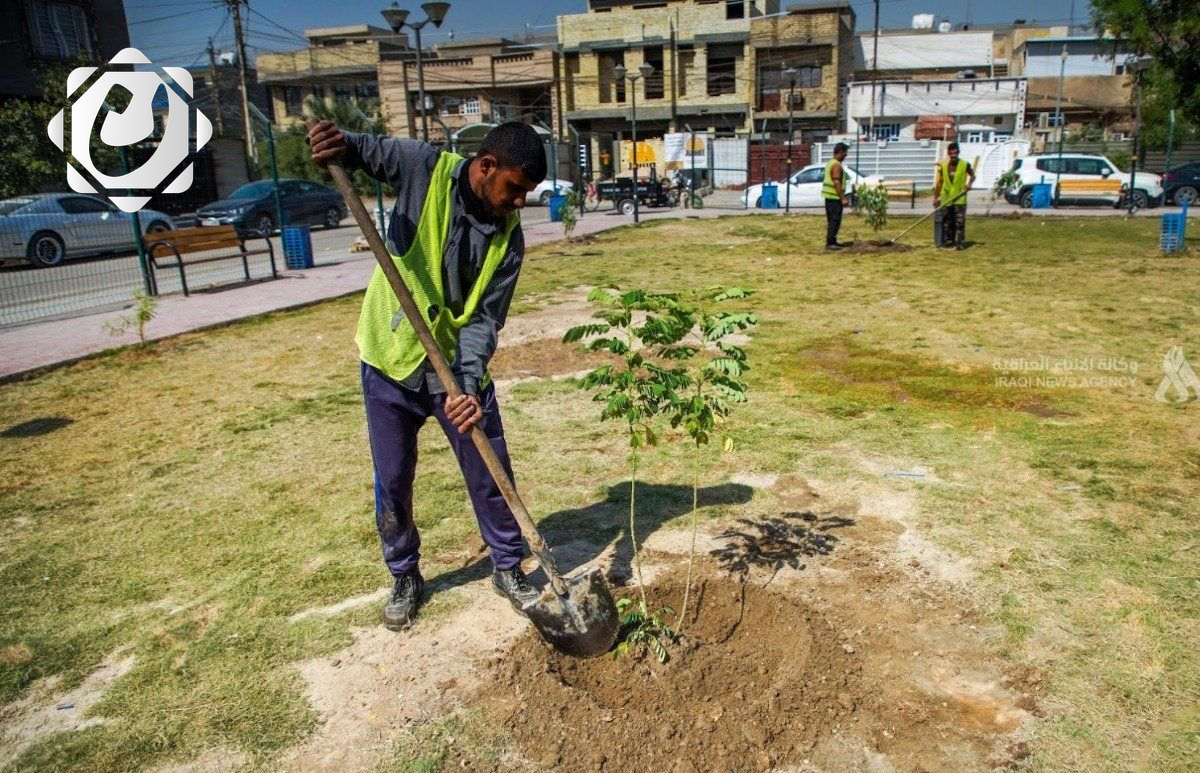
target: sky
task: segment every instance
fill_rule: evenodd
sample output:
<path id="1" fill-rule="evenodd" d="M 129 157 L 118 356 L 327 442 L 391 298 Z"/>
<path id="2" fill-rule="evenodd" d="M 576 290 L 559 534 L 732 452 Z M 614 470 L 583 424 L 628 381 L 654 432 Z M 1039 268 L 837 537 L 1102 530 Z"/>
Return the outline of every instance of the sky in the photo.
<path id="1" fill-rule="evenodd" d="M 158 65 L 195 66 L 207 62 L 206 45 L 211 36 L 218 51 L 233 49 L 234 33 L 222 0 L 127 0 L 125 6 L 132 44 Z M 306 28 L 368 23 L 385 26 L 379 13 L 391 0 L 250 0 L 250 11 L 246 18 L 248 57 L 252 61 L 256 52 L 292 50 L 305 45 L 299 34 Z M 535 33 L 554 33 L 557 15 L 586 11 L 586 0 L 451 0 L 452 6 L 441 30 L 426 28 L 422 36 L 426 46 L 445 41 L 452 30 L 458 40 L 474 37 L 521 37 L 528 29 Z M 1049 25 L 1066 25 L 1072 5 L 1076 24 L 1084 23 L 1088 14 L 1087 0 L 1008 0 L 1002 3 L 969 2 L 948 0 L 880 0 L 880 28 L 909 27 L 913 14 L 926 13 L 949 18 L 956 27 L 962 23 L 1009 23 L 1018 18 Z M 852 0 L 860 32 L 872 28 L 873 0 Z M 419 18 L 422 14 L 417 0 L 400 2 Z M 781 0 L 784 7 L 795 1 Z"/>

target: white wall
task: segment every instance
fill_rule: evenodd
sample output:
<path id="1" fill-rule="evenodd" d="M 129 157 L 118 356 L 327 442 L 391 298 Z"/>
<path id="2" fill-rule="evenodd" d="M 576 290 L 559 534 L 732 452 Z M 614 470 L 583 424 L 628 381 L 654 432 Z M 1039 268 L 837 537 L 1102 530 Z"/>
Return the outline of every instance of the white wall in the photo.
<path id="1" fill-rule="evenodd" d="M 878 41 L 878 67 L 872 65 L 873 34 L 858 35 L 854 66 L 856 70 L 908 70 L 984 68 L 984 74 L 992 61 L 993 35 L 991 31 L 974 32 L 968 31 L 943 33 L 930 32 L 906 34 L 880 34 Z"/>
<path id="2" fill-rule="evenodd" d="M 1125 55 L 1118 53 L 1115 58 L 1110 58 L 1107 50 L 1097 40 L 1072 40 L 1065 43 L 1068 53 L 1065 69 L 1065 76 L 1110 75 L 1116 74 L 1117 65 L 1124 62 Z M 1028 77 L 1059 77 L 1062 65 L 1061 56 L 1064 41 L 1040 40 L 1035 39 L 1026 42 L 1023 74 Z"/>
<path id="3" fill-rule="evenodd" d="M 927 115 L 942 115 L 956 117 L 960 126 L 1010 132 L 1018 126 L 1025 109 L 1026 81 L 1022 78 L 1000 78 L 909 82 L 889 81 L 877 83 L 875 89 L 875 123 L 901 123 L 901 136 L 911 137 L 917 117 Z M 867 123 L 872 113 L 871 86 L 870 82 L 853 82 L 847 88 L 847 132 L 856 133 L 859 125 Z"/>

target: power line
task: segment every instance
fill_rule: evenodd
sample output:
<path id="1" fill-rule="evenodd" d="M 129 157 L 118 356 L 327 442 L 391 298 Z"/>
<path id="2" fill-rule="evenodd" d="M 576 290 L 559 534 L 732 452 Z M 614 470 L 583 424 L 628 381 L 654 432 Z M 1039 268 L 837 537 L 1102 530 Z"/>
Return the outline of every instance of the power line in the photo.
<path id="1" fill-rule="evenodd" d="M 215 10 L 215 5 L 210 7 L 176 13 L 158 17 L 130 22 L 128 22 L 128 26 L 133 26 L 163 21 Z"/>

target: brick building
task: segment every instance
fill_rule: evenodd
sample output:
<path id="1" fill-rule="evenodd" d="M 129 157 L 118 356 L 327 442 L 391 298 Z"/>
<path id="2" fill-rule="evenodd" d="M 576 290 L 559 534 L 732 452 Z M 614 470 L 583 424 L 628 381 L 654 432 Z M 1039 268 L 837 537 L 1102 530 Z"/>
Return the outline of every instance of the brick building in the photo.
<path id="1" fill-rule="evenodd" d="M 502 39 L 482 39 L 443 43 L 422 54 L 426 95 L 429 108 L 430 141 L 438 141 L 470 124 L 519 120 L 536 125 L 553 126 L 557 120 L 555 109 L 555 52 Z M 380 62 L 378 80 L 389 133 L 398 136 L 420 136 L 419 94 L 414 51 L 391 52 Z"/>
<path id="2" fill-rule="evenodd" d="M 407 50 L 407 37 L 372 25 L 360 24 L 339 27 L 304 30 L 305 37 L 311 42 L 308 47 L 294 51 L 259 54 L 256 63 L 259 83 L 269 87 L 275 121 L 284 126 L 301 121 L 304 99 L 311 95 L 321 99 L 329 97 L 340 100 L 374 100 L 379 98 L 378 70 L 382 56 Z"/>

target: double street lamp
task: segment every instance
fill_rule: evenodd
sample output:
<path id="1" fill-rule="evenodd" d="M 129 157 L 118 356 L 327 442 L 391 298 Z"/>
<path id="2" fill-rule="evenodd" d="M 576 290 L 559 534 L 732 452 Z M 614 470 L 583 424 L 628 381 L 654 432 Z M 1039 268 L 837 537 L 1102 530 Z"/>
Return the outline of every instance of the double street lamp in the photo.
<path id="1" fill-rule="evenodd" d="M 638 80 L 647 78 L 654 73 L 654 67 L 648 63 L 644 63 L 638 67 L 638 73 L 628 72 L 623 64 L 616 65 L 613 70 L 614 79 L 619 83 L 629 79 L 631 92 L 632 154 L 633 182 L 633 216 L 635 224 L 639 222 L 638 168 L 636 108 L 636 89 Z"/>
<path id="2" fill-rule="evenodd" d="M 794 67 L 788 67 L 782 71 L 782 75 L 789 88 L 788 97 L 788 130 L 786 165 L 787 170 L 785 200 L 785 214 L 790 214 L 790 196 L 792 185 L 792 156 L 794 101 L 796 83 L 799 73 Z"/>
<path id="3" fill-rule="evenodd" d="M 439 28 L 450 8 L 450 3 L 433 1 L 421 4 L 427 18 L 419 22 L 408 22 L 410 11 L 400 8 L 397 2 L 393 2 L 389 8 L 380 12 L 394 34 L 399 34 L 402 28 L 406 26 L 414 30 L 416 43 L 416 60 L 417 66 L 422 136 L 423 141 L 429 142 L 426 100 L 423 73 L 421 30 L 430 23 Z"/>

